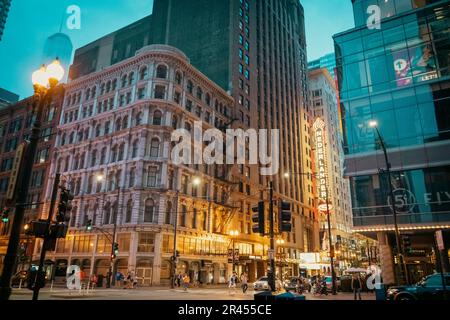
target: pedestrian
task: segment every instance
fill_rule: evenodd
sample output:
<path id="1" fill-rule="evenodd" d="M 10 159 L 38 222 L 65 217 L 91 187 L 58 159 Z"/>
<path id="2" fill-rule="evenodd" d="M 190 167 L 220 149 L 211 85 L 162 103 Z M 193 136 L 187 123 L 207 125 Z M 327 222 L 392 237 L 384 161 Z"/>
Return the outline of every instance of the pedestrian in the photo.
<path id="1" fill-rule="evenodd" d="M 236 272 L 233 272 L 229 279 L 229 293 L 230 295 L 234 295 L 236 291 L 237 277 L 237 276 Z"/>
<path id="2" fill-rule="evenodd" d="M 359 274 L 354 274 L 352 278 L 351 287 L 352 291 L 353 289 L 354 296 L 354 300 L 357 300 L 357 295 L 359 295 L 359 300 L 362 300 L 361 293 L 362 286 L 361 279 Z"/>
<path id="3" fill-rule="evenodd" d="M 248 277 L 246 273 L 245 272 L 243 273 L 242 274 L 240 278 L 242 284 L 242 288 L 243 294 L 247 294 L 246 293 L 248 289 Z"/>
<path id="4" fill-rule="evenodd" d="M 184 290 L 185 291 L 187 292 L 190 282 L 190 277 L 186 274 L 185 274 L 182 279 L 183 280 L 183 284 Z"/>
<path id="5" fill-rule="evenodd" d="M 183 277 L 180 271 L 176 279 L 176 283 L 178 287 L 181 287 L 181 284 Z"/>
<path id="6" fill-rule="evenodd" d="M 124 287 L 124 289 L 131 289 L 132 287 L 132 280 L 133 282 L 132 278 L 131 271 L 128 271 L 126 279 L 126 283 Z"/>
<path id="7" fill-rule="evenodd" d="M 96 288 L 98 283 L 98 279 L 97 275 L 93 274 L 91 278 L 91 286 L 92 288 Z"/>

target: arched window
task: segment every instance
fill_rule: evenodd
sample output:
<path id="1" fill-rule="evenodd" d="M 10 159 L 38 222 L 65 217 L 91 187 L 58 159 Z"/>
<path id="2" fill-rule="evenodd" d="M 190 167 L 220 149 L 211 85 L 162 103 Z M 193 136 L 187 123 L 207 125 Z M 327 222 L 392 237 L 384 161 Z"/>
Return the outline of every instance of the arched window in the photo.
<path id="1" fill-rule="evenodd" d="M 90 88 L 88 88 L 85 93 L 85 101 L 88 100 L 89 100 L 90 96 L 90 90 L 91 92 Z"/>
<path id="2" fill-rule="evenodd" d="M 161 111 L 157 110 L 154 112 L 153 119 L 153 125 L 158 125 L 159 127 L 162 123 L 162 115 Z"/>
<path id="3" fill-rule="evenodd" d="M 81 129 L 77 134 L 77 140 L 78 142 L 82 142 L 83 140 L 83 132 Z"/>
<path id="4" fill-rule="evenodd" d="M 135 170 L 136 169 L 132 168 L 129 173 L 129 188 L 133 188 L 135 185 Z"/>
<path id="5" fill-rule="evenodd" d="M 94 99 L 96 95 L 96 87 L 94 86 L 91 91 L 91 99 Z"/>
<path id="6" fill-rule="evenodd" d="M 122 88 L 126 87 L 127 83 L 127 75 L 123 75 L 121 79 L 121 86 Z"/>
<path id="7" fill-rule="evenodd" d="M 67 156 L 65 162 L 64 172 L 70 171 L 69 170 L 70 160 L 70 156 Z"/>
<path id="8" fill-rule="evenodd" d="M 129 199 L 127 203 L 127 206 L 125 219 L 125 223 L 131 223 L 132 215 L 132 211 L 133 203 L 132 199 Z"/>
<path id="9" fill-rule="evenodd" d="M 144 223 L 152 223 L 154 222 L 155 204 L 154 200 L 152 199 L 148 199 L 145 201 L 144 218 Z"/>
<path id="10" fill-rule="evenodd" d="M 205 101 L 208 106 L 211 106 L 211 97 L 209 93 L 208 92 L 205 96 Z"/>
<path id="11" fill-rule="evenodd" d="M 104 207 L 103 223 L 104 225 L 108 225 L 110 221 L 110 216 L 111 210 L 110 212 L 111 207 L 110 202 L 107 202 Z"/>
<path id="12" fill-rule="evenodd" d="M 112 90 L 116 90 L 117 86 L 117 79 L 114 79 L 112 82 L 112 87 L 111 88 Z"/>
<path id="13" fill-rule="evenodd" d="M 177 71 L 175 75 L 175 80 L 178 85 L 181 85 L 182 81 L 182 76 L 181 72 Z"/>
<path id="14" fill-rule="evenodd" d="M 176 116 L 173 116 L 172 119 L 172 128 L 176 130 L 177 128 L 177 126 L 178 120 Z"/>
<path id="15" fill-rule="evenodd" d="M 100 95 L 103 95 L 105 92 L 105 83 L 102 83 L 100 87 Z"/>
<path id="16" fill-rule="evenodd" d="M 193 94 L 193 87 L 194 87 L 192 82 L 190 79 L 187 83 L 187 89 L 188 93 Z"/>
<path id="17" fill-rule="evenodd" d="M 57 161 L 56 172 L 59 173 L 61 172 L 62 167 L 62 163 L 63 159 L 61 158 L 60 157 Z"/>
<path id="18" fill-rule="evenodd" d="M 132 157 L 133 159 L 137 157 L 138 155 L 139 144 L 139 140 L 135 140 L 133 143 L 132 150 Z"/>
<path id="19" fill-rule="evenodd" d="M 142 114 L 140 111 L 135 117 L 135 126 L 140 126 L 142 123 Z"/>
<path id="20" fill-rule="evenodd" d="M 111 90 L 111 81 L 108 81 L 106 85 L 106 91 L 108 94 Z"/>
<path id="21" fill-rule="evenodd" d="M 141 68 L 140 71 L 139 80 L 145 80 L 147 78 L 148 74 L 148 68 L 145 66 Z"/>
<path id="22" fill-rule="evenodd" d="M 101 134 L 101 126 L 99 123 L 96 127 L 95 132 L 95 137 L 99 137 Z"/>
<path id="23" fill-rule="evenodd" d="M 118 161 L 123 161 L 124 159 L 124 154 L 125 144 L 121 144 L 123 145 L 120 145 L 118 153 Z"/>
<path id="24" fill-rule="evenodd" d="M 111 162 L 115 162 L 117 161 L 118 149 L 117 145 L 116 145 L 112 148 L 111 157 Z"/>
<path id="25" fill-rule="evenodd" d="M 203 91 L 199 86 L 197 89 L 197 98 L 200 100 L 202 100 L 203 96 Z"/>
<path id="26" fill-rule="evenodd" d="M 118 213 L 118 201 L 115 201 L 113 205 L 111 209 L 112 209 L 112 221 L 110 221 L 110 224 L 114 224 L 117 223 Z"/>
<path id="27" fill-rule="evenodd" d="M 84 135 L 84 140 L 88 140 L 89 138 L 89 131 L 90 131 L 88 127 L 86 130 L 85 128 Z"/>
<path id="28" fill-rule="evenodd" d="M 75 205 L 75 208 L 74 206 L 70 213 L 70 227 L 75 227 L 77 211 L 78 209 Z"/>
<path id="29" fill-rule="evenodd" d="M 172 203 L 168 201 L 166 205 L 166 210 L 165 219 L 164 223 L 168 225 L 171 224 L 172 207 Z"/>
<path id="30" fill-rule="evenodd" d="M 94 178 L 91 174 L 88 179 L 87 194 L 91 194 L 93 190 L 93 186 Z"/>
<path id="31" fill-rule="evenodd" d="M 75 136 L 75 132 L 72 132 L 70 135 L 69 140 L 69 144 L 73 144 L 74 142 Z"/>
<path id="32" fill-rule="evenodd" d="M 186 205 L 182 205 L 181 209 L 180 224 L 181 227 L 186 227 L 187 219 L 187 207 Z"/>
<path id="33" fill-rule="evenodd" d="M 74 170 L 78 170 L 79 166 L 79 161 L 80 159 L 79 155 L 76 155 L 74 159 L 73 165 L 72 169 Z"/>
<path id="34" fill-rule="evenodd" d="M 92 151 L 91 160 L 91 167 L 94 167 L 97 163 L 97 150 L 93 150 L 95 151 Z"/>
<path id="35" fill-rule="evenodd" d="M 61 146 L 64 146 L 66 143 L 66 135 L 65 132 L 62 136 L 61 141 Z"/>
<path id="36" fill-rule="evenodd" d="M 150 156 L 155 158 L 159 156 L 160 143 L 158 139 L 157 138 L 153 138 L 151 141 Z"/>
<path id="37" fill-rule="evenodd" d="M 193 131 L 192 130 L 192 127 L 190 123 L 188 122 L 186 122 L 185 125 L 185 129 L 189 132 Z"/>
<path id="38" fill-rule="evenodd" d="M 163 65 L 159 65 L 157 68 L 156 76 L 157 78 L 166 79 L 167 77 L 167 67 Z"/>
<path id="39" fill-rule="evenodd" d="M 129 75 L 128 84 L 131 85 L 134 83 L 134 72 L 131 72 Z"/>
<path id="40" fill-rule="evenodd" d="M 121 126 L 122 124 L 121 120 L 119 117 L 116 121 L 115 126 L 115 131 L 119 131 L 123 128 Z"/>
<path id="41" fill-rule="evenodd" d="M 128 127 L 128 116 L 125 116 L 122 121 L 122 129 L 127 129 Z"/>
<path id="42" fill-rule="evenodd" d="M 85 167 L 85 153 L 83 153 L 82 155 L 81 153 L 80 160 L 80 164 L 79 169 L 84 169 Z"/>
<path id="43" fill-rule="evenodd" d="M 104 147 L 101 152 L 100 161 L 100 165 L 104 165 L 106 160 L 106 154 L 107 150 L 106 147 Z"/>

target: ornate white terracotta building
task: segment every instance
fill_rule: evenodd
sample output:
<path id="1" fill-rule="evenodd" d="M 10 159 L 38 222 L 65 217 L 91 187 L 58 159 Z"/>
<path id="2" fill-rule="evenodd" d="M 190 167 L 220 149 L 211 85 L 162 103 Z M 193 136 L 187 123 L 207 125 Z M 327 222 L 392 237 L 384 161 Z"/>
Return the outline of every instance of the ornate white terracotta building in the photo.
<path id="1" fill-rule="evenodd" d="M 174 129 L 181 128 L 193 131 L 195 121 L 203 121 L 203 130 L 211 128 L 225 128 L 232 121 L 234 100 L 223 90 L 194 68 L 183 53 L 171 46 L 153 45 L 142 49 L 133 57 L 101 71 L 77 79 L 68 83 L 48 182 L 47 199 L 50 199 L 52 181 L 56 173 L 61 173 L 66 185 L 75 194 L 68 238 L 58 241 L 55 253 L 47 256 L 55 262 L 52 271 L 56 277 L 64 276 L 68 265 L 78 264 L 87 274 L 106 275 L 110 264 L 111 250 L 111 235 L 116 224 L 119 253 L 114 262 L 115 269 L 125 274 L 130 270 L 135 270 L 143 286 L 169 282 L 170 276 L 170 258 L 173 254 L 173 230 L 177 193 L 179 189 L 177 250 L 181 253 L 177 272 L 187 272 L 204 283 L 212 282 L 216 283 L 225 282 L 231 269 L 227 256 L 231 243 L 229 232 L 232 228 L 241 230 L 237 246 L 241 255 L 239 270 L 247 270 L 253 279 L 264 274 L 266 269 L 267 240 L 251 233 L 250 209 L 255 200 L 250 196 L 245 202 L 238 181 L 233 181 L 233 171 L 240 169 L 236 166 L 207 165 L 174 166 L 170 156 L 172 147 L 171 136 Z M 91 219 L 95 228 L 89 232 L 85 227 Z M 193 185 L 194 178 L 201 178 L 200 186 Z M 42 212 L 47 212 L 48 203 Z"/>

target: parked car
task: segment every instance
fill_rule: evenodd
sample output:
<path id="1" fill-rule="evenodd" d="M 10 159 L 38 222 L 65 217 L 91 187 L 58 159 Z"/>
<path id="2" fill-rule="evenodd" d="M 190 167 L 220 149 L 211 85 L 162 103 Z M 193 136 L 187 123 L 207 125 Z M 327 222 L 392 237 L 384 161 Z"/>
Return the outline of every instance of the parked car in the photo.
<path id="1" fill-rule="evenodd" d="M 298 277 L 290 277 L 284 281 L 283 286 L 286 291 L 295 291 L 297 287 L 299 279 L 301 279 Z"/>
<path id="2" fill-rule="evenodd" d="M 255 291 L 266 291 L 270 289 L 269 286 L 268 280 L 269 280 L 267 276 L 266 276 L 259 278 L 255 283 L 254 281 L 253 287 Z M 275 282 L 275 286 L 277 291 L 279 291 L 281 290 L 283 286 L 282 282 L 278 279 L 276 279 Z"/>
<path id="3" fill-rule="evenodd" d="M 21 282 L 22 282 L 21 285 L 22 287 L 26 287 L 27 285 L 28 275 L 28 271 L 24 270 L 22 270 L 14 275 L 11 280 L 11 285 L 14 287 L 19 287 L 20 283 Z"/>
<path id="4" fill-rule="evenodd" d="M 390 287 L 387 291 L 387 300 L 395 301 L 408 300 L 444 300 L 445 298 L 444 290 L 442 282 L 442 278 L 441 274 L 434 274 L 423 278 L 423 279 L 416 284 L 411 286 L 398 286 Z M 450 273 L 444 274 L 446 289 L 447 296 L 450 296 Z"/>

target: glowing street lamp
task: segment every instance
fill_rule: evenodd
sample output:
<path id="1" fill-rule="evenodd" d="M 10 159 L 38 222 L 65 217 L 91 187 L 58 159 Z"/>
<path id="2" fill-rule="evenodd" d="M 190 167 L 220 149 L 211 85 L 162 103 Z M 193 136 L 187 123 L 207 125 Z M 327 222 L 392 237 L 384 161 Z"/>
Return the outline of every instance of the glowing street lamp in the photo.
<path id="1" fill-rule="evenodd" d="M 17 193 L 15 215 L 11 229 L 7 252 L 3 264 L 4 265 L 0 283 L 0 300 L 8 300 L 11 294 L 11 280 L 13 273 L 20 241 L 20 236 L 23 229 L 23 221 L 27 199 L 29 191 L 29 187 L 39 139 L 41 132 L 41 118 L 43 117 L 44 109 L 52 102 L 58 83 L 63 79 L 65 72 L 58 59 L 56 59 L 49 66 L 42 66 L 32 74 L 31 78 L 34 89 L 34 97 L 33 106 L 36 113 L 36 117 L 33 125 L 24 157 L 25 160 L 20 168 L 21 176 L 19 183 L 20 187 Z M 46 250 L 44 248 L 41 253 L 40 261 L 38 270 L 42 273 Z M 36 286 L 33 295 L 33 300 L 37 300 L 39 292 L 39 286 Z M 52 215 L 50 211 L 47 221 L 47 228 L 49 228 L 52 221 Z M 43 248 L 46 246 L 45 239 Z"/>

